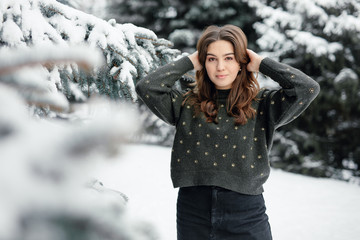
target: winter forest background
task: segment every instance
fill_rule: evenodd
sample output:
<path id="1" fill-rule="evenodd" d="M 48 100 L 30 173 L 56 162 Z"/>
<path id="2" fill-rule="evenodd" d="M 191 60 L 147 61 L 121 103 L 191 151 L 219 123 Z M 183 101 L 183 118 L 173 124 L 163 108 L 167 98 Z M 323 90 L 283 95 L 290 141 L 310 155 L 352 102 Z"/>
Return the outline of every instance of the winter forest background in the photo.
<path id="1" fill-rule="evenodd" d="M 313 104 L 296 120 L 278 131 L 271 154 L 271 167 L 309 176 L 336 179 L 357 186 L 360 182 L 360 81 L 360 0 L 201 0 L 197 1 L 163 0 L 0 0 L 0 212 L 0 239 L 160 239 L 149 223 L 129 221 L 124 213 L 128 199 L 125 189 L 109 189 L 96 177 L 99 165 L 120 161 L 131 144 L 149 144 L 170 147 L 175 130 L 156 117 L 138 100 L 134 90 L 136 82 L 156 68 L 195 50 L 196 41 L 204 28 L 211 24 L 234 24 L 242 28 L 248 37 L 250 48 L 264 55 L 294 66 L 314 78 L 321 85 L 321 92 Z M 191 74 L 178 80 L 179 89 L 194 80 Z M 277 85 L 259 74 L 260 85 L 273 88 Z M 126 175 L 126 168 L 121 172 Z"/>

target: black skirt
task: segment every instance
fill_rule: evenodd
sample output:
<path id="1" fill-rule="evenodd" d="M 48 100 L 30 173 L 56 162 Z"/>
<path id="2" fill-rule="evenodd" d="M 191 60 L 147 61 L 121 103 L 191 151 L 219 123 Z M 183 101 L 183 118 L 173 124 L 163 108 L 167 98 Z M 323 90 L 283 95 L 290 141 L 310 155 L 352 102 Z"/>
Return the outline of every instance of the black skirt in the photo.
<path id="1" fill-rule="evenodd" d="M 266 208 L 262 194 L 260 195 L 245 195 L 222 188 L 209 186 L 199 186 L 197 187 L 185 187 L 179 189 L 177 204 L 177 239 L 180 240 L 263 240 L 271 240 L 272 238 L 270 226 L 268 221 L 268 217 L 265 212 Z"/>

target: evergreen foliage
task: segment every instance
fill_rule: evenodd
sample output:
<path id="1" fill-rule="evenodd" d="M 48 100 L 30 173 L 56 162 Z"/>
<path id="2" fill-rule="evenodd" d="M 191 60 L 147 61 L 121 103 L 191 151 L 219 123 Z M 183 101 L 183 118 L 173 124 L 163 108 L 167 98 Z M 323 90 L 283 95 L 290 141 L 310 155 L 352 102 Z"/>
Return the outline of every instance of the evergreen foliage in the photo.
<path id="1" fill-rule="evenodd" d="M 0 217 L 0 239 L 28 240 L 26 239 L 146 239 L 150 240 L 158 238 L 154 229 L 147 223 L 135 222 L 127 217 L 125 213 L 127 199 L 124 194 L 104 187 L 97 181 L 92 180 L 93 174 L 104 160 L 118 155 L 118 151 L 124 142 L 129 141 L 140 124 L 134 108 L 108 99 L 123 99 L 136 100 L 133 88 L 135 82 L 153 68 L 172 60 L 179 52 L 168 47 L 169 41 L 158 39 L 152 31 L 130 25 L 118 25 L 112 20 L 107 22 L 51 0 L 2 0 L 0 4 L 0 102 L 0 150 L 1 154 L 0 169 L 0 209 L 2 213 Z"/>
<path id="2" fill-rule="evenodd" d="M 306 0 L 302 1 L 288 0 L 267 1 L 263 0 L 248 1 L 248 3 L 262 20 L 253 25 L 260 37 L 257 43 L 264 53 L 281 61 L 297 67 L 315 79 L 321 86 L 321 92 L 315 101 L 305 113 L 293 123 L 283 127 L 281 132 L 288 140 L 286 144 L 291 153 L 284 154 L 284 141 L 278 140 L 274 145 L 273 156 L 283 168 L 298 172 L 314 171 L 310 169 L 317 169 L 316 176 L 334 176 L 345 180 L 349 174 L 335 169 L 346 169 L 358 176 L 360 168 L 360 110 L 358 102 L 360 94 L 359 82 L 360 70 L 360 50 L 359 46 L 360 36 L 360 2 L 353 0 Z M 288 145 L 291 141 L 295 146 L 290 149 Z"/>
<path id="3" fill-rule="evenodd" d="M 137 100 L 134 88 L 136 81 L 158 66 L 170 61 L 179 54 L 178 50 L 170 49 L 171 43 L 164 39 L 159 39 L 152 31 L 129 24 L 117 24 L 114 20 L 104 21 L 93 16 L 68 7 L 52 0 L 48 1 L 43 0 L 31 1 L 20 1 L 3 3 L 2 8 L 3 17 L 1 22 L 0 43 L 0 48 L 12 48 L 23 49 L 35 47 L 39 49 L 47 45 L 55 45 L 59 47 L 86 45 L 90 51 L 101 51 L 105 60 L 105 64 L 89 69 L 89 75 L 80 70 L 78 64 L 67 64 L 51 66 L 46 66 L 46 70 L 51 74 L 51 78 L 60 79 L 56 86 L 59 91 L 63 92 L 69 101 L 74 102 L 83 101 L 94 94 L 105 95 L 112 99 L 125 99 L 133 101 Z M 36 18 L 39 22 L 31 21 L 31 18 Z"/>
<path id="4" fill-rule="evenodd" d="M 118 153 L 119 149 L 137 127 L 137 115 L 127 106 L 118 104 L 102 99 L 93 100 L 87 104 L 87 109 L 91 114 L 84 114 L 86 109 L 82 110 L 82 114 L 73 117 L 72 121 L 64 121 L 44 119 L 40 120 L 30 116 L 24 98 L 24 93 L 18 94 L 19 86 L 26 88 L 29 95 L 39 96 L 43 89 L 37 85 L 15 85 L 0 82 L 0 101 L 7 104 L 0 104 L 0 150 L 1 154 L 0 169 L 0 191 L 2 196 L 0 200 L 0 239 L 26 240 L 39 239 L 57 239 L 61 240 L 74 239 L 146 239 L 151 240 L 156 239 L 156 234 L 149 224 L 135 222 L 127 217 L 125 213 L 127 197 L 120 192 L 105 187 L 98 181 L 93 179 L 94 174 L 105 160 L 110 158 Z M 39 73 L 39 69 L 26 69 L 27 76 L 46 82 L 48 75 Z M 12 79 L 24 83 L 17 73 L 23 69 L 19 64 L 12 72 L 7 71 L 7 75 L 11 75 Z M 0 59 L 1 64 L 6 61 L 1 54 Z M 50 62 L 52 58 L 47 57 L 46 61 Z M 4 75 L 0 74 L 1 81 Z"/>
<path id="5" fill-rule="evenodd" d="M 99 18 L 104 19 L 109 19 L 107 16 L 106 10 L 107 6 L 109 0 L 100 0 L 102 1 L 96 0 L 55 0 L 63 4 L 67 5 L 71 7 L 79 10 L 86 13 L 91 14 Z"/>
<path id="6" fill-rule="evenodd" d="M 243 1 L 231 0 L 223 0 L 217 1 L 207 0 L 193 1 L 185 0 L 187 1 L 169 0 L 165 1 L 161 0 L 135 0 L 131 1 L 123 0 L 109 0 L 109 16 L 116 19 L 119 23 L 125 23 L 130 22 L 136 25 L 151 29 L 159 36 L 167 38 L 173 42 L 175 48 L 190 52 L 194 51 L 196 42 L 199 36 L 206 26 L 214 24 L 218 25 L 233 24 L 241 27 L 247 35 L 250 40 L 250 45 L 254 47 L 251 43 L 255 36 L 252 25 L 257 19 L 253 14 L 252 9 L 247 6 Z"/>

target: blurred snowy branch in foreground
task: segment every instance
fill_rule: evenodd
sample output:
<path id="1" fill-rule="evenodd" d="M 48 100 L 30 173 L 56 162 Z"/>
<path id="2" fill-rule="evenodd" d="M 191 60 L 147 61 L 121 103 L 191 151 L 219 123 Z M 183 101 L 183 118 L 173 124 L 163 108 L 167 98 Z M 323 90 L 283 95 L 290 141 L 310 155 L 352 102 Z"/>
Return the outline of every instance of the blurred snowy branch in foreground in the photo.
<path id="1" fill-rule="evenodd" d="M 125 206 L 127 199 L 124 194 L 105 188 L 99 182 L 92 180 L 92 176 L 97 167 L 106 159 L 116 156 L 123 142 L 126 142 L 138 127 L 137 112 L 133 106 L 111 102 L 104 98 L 94 98 L 69 115 L 67 122 L 57 119 L 36 119 L 30 116 L 28 105 L 25 101 L 29 101 L 28 96 L 41 96 L 44 92 L 49 91 L 47 74 L 40 74 L 42 67 L 31 68 L 27 67 L 25 73 L 21 66 L 41 63 L 45 64 L 62 60 L 62 54 L 44 57 L 23 57 L 29 60 L 29 64 L 24 59 L 18 61 L 19 52 L 10 52 L 0 56 L 0 72 L 7 72 L 6 76 L 0 75 L 0 135 L 0 150 L 1 154 L 0 169 L 0 209 L 2 213 L 0 217 L 0 239 L 24 240 L 29 239 L 45 240 L 52 239 L 154 239 L 155 233 L 152 233 L 149 225 L 130 222 L 126 217 Z M 91 55 L 82 52 L 81 62 L 88 66 L 99 61 Z M 68 54 L 66 60 L 79 61 L 78 57 Z M 61 101 L 55 101 L 55 106 L 59 106 Z M 13 60 L 7 63 L 9 59 Z"/>
<path id="2" fill-rule="evenodd" d="M 107 159 L 118 155 L 122 145 L 137 128 L 137 113 L 134 108 L 123 104 L 115 104 L 105 99 L 91 99 L 87 105 L 83 105 L 81 110 L 74 111 L 77 116 L 72 116 L 72 121 L 66 121 L 51 119 L 35 119 L 29 115 L 26 103 L 21 95 L 13 87 L 0 83 L 0 120 L 0 150 L 1 154 L 0 169 L 0 209 L 2 213 L 0 217 L 0 239 L 11 239 L 18 240 L 35 239 L 40 240 L 59 239 L 154 239 L 155 233 L 151 233 L 149 225 L 130 222 L 127 218 L 125 210 L 126 197 L 120 193 L 106 188 L 92 179 L 93 172 Z"/>

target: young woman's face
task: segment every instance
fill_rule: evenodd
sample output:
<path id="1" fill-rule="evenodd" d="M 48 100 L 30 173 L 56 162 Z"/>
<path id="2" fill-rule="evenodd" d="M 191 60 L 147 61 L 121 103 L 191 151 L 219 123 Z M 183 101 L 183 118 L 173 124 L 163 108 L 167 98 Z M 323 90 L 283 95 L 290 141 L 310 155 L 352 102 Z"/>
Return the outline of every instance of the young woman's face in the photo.
<path id="1" fill-rule="evenodd" d="M 234 53 L 234 48 L 231 42 L 223 40 L 219 40 L 212 43 L 208 46 L 206 59 L 205 63 L 205 67 L 208 75 L 210 79 L 214 84 L 217 89 L 231 89 L 232 85 L 238 74 L 240 67 L 239 63 L 236 61 Z"/>

